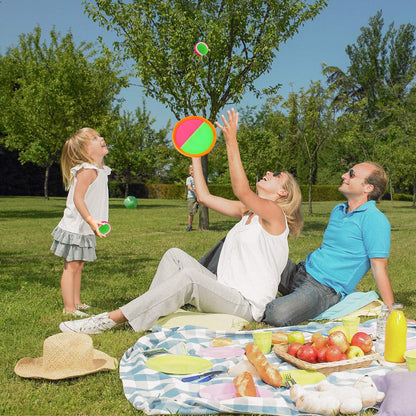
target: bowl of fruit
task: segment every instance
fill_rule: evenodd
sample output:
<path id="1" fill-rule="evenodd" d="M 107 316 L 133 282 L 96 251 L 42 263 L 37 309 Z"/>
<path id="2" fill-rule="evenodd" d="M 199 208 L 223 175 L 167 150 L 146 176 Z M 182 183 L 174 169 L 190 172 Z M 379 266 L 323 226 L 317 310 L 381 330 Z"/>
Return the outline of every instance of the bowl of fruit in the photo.
<path id="1" fill-rule="evenodd" d="M 306 340 L 304 335 L 299 331 L 294 331 L 287 334 L 288 342 L 275 344 L 272 350 L 282 359 L 301 369 L 317 371 L 327 375 L 333 372 L 367 367 L 375 360 L 380 360 L 379 355 L 372 350 L 373 346 L 373 342 L 371 336 L 363 332 L 358 332 L 349 340 L 348 332 L 341 326 L 331 329 L 328 336 L 317 333 L 313 334 L 311 338 Z"/>

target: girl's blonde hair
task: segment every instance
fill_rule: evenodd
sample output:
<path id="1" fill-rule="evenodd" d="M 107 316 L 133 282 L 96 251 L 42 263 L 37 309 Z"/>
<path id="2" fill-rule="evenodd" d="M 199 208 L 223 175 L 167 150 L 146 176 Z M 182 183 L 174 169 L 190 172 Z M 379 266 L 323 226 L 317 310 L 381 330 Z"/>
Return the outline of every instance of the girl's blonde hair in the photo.
<path id="1" fill-rule="evenodd" d="M 302 196 L 300 188 L 296 180 L 292 174 L 286 171 L 284 171 L 288 176 L 288 178 L 284 185 L 284 189 L 287 191 L 287 195 L 278 199 L 276 202 L 282 209 L 285 213 L 287 220 L 290 233 L 293 237 L 298 237 L 303 227 L 304 222 L 301 210 Z"/>
<path id="2" fill-rule="evenodd" d="M 79 130 L 68 139 L 64 145 L 61 157 L 61 168 L 65 190 L 69 189 L 74 179 L 71 169 L 74 167 L 86 162 L 95 165 L 95 161 L 90 157 L 87 150 L 87 146 L 90 141 L 97 133 L 93 128 L 86 127 Z"/>

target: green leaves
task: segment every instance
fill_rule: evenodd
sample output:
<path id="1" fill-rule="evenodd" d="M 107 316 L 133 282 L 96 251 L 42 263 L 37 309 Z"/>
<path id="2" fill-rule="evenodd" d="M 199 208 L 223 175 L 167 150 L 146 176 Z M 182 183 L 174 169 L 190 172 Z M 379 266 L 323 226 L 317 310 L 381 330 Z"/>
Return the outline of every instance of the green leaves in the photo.
<path id="1" fill-rule="evenodd" d="M 19 157 L 22 163 L 29 161 L 46 168 L 59 160 L 62 147 L 66 139 L 81 127 L 90 126 L 103 133 L 112 124 L 114 106 L 117 102 L 116 97 L 122 86 L 126 86 L 126 80 L 121 76 L 112 56 L 108 54 L 96 57 L 91 45 L 83 43 L 75 46 L 71 32 L 63 36 L 52 29 L 48 41 L 42 41 L 41 30 L 38 26 L 34 32 L 20 35 L 18 46 L 8 50 L 5 56 L 0 58 L 0 92 L 1 120 L 6 136 L 4 143 L 9 150 L 19 150 Z"/>
<path id="2" fill-rule="evenodd" d="M 160 178 L 158 177 L 169 161 L 169 157 L 173 149 L 168 150 L 169 141 L 167 134 L 169 128 L 169 124 L 162 130 L 156 131 L 151 127 L 155 120 L 151 118 L 150 114 L 146 109 L 145 103 L 143 102 L 142 108 L 138 107 L 134 115 L 130 113 L 126 112 L 120 117 L 118 125 L 114 128 L 106 139 L 110 149 L 108 159 L 108 163 L 113 169 L 116 174 L 117 178 L 121 179 L 126 185 L 126 197 L 129 184 L 133 179 L 142 183 L 145 183 L 151 180 L 157 183 Z"/>
<path id="3" fill-rule="evenodd" d="M 116 32 L 119 37 L 118 48 L 124 59 L 133 59 L 139 77 L 147 94 L 167 105 L 178 119 L 191 114 L 198 114 L 215 121 L 219 112 L 227 103 L 240 101 L 247 90 L 252 88 L 255 80 L 269 70 L 280 44 L 295 34 L 302 23 L 318 14 L 328 3 L 324 0 L 318 0 L 310 4 L 293 0 L 244 0 L 237 2 L 233 0 L 214 1 L 210 0 L 176 0 L 172 1 L 136 0 L 131 2 L 100 0 L 86 0 L 86 12 L 101 25 Z M 210 50 L 207 55 L 200 57 L 194 53 L 193 46 L 199 41 L 206 42 Z"/>

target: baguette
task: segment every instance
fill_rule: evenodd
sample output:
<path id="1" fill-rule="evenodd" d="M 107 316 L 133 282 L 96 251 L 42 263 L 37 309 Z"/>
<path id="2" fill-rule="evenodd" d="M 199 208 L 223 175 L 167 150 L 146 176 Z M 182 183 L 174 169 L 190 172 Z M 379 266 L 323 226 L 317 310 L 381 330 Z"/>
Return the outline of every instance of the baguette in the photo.
<path id="1" fill-rule="evenodd" d="M 261 351 L 258 346 L 253 343 L 249 343 L 245 348 L 245 353 L 248 359 L 254 366 L 258 372 L 262 380 L 266 383 L 275 387 L 281 387 L 282 383 L 282 378 L 278 370 L 270 365 L 267 360 L 265 356 Z"/>
<path id="2" fill-rule="evenodd" d="M 257 394 L 256 389 L 252 375 L 248 372 L 247 371 L 242 373 L 233 379 L 233 383 L 234 383 L 236 389 L 237 397 L 243 397 L 248 396 L 253 397 L 257 397 Z"/>

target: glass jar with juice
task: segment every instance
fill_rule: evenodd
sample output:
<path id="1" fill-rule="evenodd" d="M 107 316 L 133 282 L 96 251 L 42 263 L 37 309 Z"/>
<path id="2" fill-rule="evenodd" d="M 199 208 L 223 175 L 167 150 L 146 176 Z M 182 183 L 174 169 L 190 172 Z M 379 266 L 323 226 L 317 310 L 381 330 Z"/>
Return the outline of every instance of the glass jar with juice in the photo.
<path id="1" fill-rule="evenodd" d="M 387 362 L 400 363 L 405 361 L 404 354 L 406 350 L 407 324 L 403 311 L 403 305 L 399 303 L 393 303 L 391 312 L 387 320 L 385 334 L 385 350 L 384 357 Z"/>

